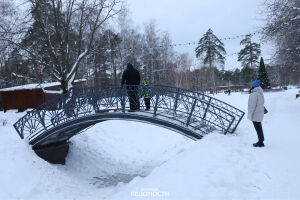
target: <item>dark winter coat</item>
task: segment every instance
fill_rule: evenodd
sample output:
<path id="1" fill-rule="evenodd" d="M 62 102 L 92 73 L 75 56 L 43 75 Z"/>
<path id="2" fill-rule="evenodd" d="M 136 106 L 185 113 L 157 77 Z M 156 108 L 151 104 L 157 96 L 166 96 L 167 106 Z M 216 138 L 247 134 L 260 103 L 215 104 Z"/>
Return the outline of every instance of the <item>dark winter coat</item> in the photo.
<path id="1" fill-rule="evenodd" d="M 138 70 L 134 68 L 130 63 L 129 65 L 128 63 L 127 68 L 123 73 L 122 78 L 122 83 L 121 81 L 122 86 L 123 84 L 132 85 L 139 85 L 140 83 L 140 75 Z"/>

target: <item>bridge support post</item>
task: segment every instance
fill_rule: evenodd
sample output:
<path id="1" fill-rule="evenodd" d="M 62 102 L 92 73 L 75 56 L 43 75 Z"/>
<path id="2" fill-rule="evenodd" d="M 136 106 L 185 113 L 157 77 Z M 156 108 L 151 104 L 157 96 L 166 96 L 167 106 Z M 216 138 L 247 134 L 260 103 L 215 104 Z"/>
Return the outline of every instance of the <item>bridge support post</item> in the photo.
<path id="1" fill-rule="evenodd" d="M 65 164 L 65 159 L 69 151 L 69 142 L 63 141 L 64 142 L 50 144 L 45 146 L 33 147 L 33 149 L 38 156 L 48 162 L 54 164 Z"/>
<path id="2" fill-rule="evenodd" d="M 154 118 L 157 114 L 155 113 L 157 113 L 157 109 L 158 105 L 159 95 L 160 95 L 158 91 L 156 94 L 156 99 L 154 109 Z"/>
<path id="3" fill-rule="evenodd" d="M 90 89 L 89 93 L 90 91 L 89 95 L 91 98 L 90 100 L 92 104 L 93 108 L 95 112 L 99 111 L 100 109 L 97 103 L 98 98 L 98 94 L 95 89 Z"/>
<path id="4" fill-rule="evenodd" d="M 174 106 L 174 111 L 176 114 L 176 112 L 178 105 L 179 92 L 179 88 L 177 88 L 176 93 L 175 101 Z"/>
<path id="5" fill-rule="evenodd" d="M 45 131 L 46 129 L 46 127 L 44 121 L 44 117 L 41 116 L 40 112 L 37 112 L 41 123 L 44 128 Z"/>
<path id="6" fill-rule="evenodd" d="M 194 111 L 197 100 L 198 99 L 195 99 L 192 106 L 191 110 L 187 119 L 186 126 L 188 126 L 190 122 L 192 115 Z"/>
<path id="7" fill-rule="evenodd" d="M 126 90 L 124 86 L 122 86 L 121 91 L 121 104 L 122 112 L 125 113 L 125 100 L 126 96 L 125 98 L 126 93 Z"/>
<path id="8" fill-rule="evenodd" d="M 210 98 L 206 108 L 205 111 L 204 115 L 203 116 L 203 121 L 206 117 L 206 115 L 209 108 L 211 102 L 211 98 Z"/>

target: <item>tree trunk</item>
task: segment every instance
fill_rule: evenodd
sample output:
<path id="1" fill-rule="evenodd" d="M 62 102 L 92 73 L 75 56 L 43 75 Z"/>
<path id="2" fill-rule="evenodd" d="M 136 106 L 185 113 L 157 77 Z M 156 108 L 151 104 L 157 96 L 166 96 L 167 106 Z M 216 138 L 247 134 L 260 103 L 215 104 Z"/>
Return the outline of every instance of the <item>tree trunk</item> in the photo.
<path id="1" fill-rule="evenodd" d="M 114 85 L 117 85 L 117 72 L 116 65 L 114 61 L 114 58 L 111 52 L 111 58 L 113 69 L 113 79 Z"/>
<path id="2" fill-rule="evenodd" d="M 69 93 L 68 92 L 68 88 L 67 81 L 63 79 L 61 81 L 61 88 L 63 92 L 63 94 Z"/>
<path id="3" fill-rule="evenodd" d="M 211 56 L 210 55 L 209 61 L 209 65 L 211 78 L 210 93 L 214 94 L 215 88 L 216 90 L 215 77 L 214 71 L 213 69 Z"/>

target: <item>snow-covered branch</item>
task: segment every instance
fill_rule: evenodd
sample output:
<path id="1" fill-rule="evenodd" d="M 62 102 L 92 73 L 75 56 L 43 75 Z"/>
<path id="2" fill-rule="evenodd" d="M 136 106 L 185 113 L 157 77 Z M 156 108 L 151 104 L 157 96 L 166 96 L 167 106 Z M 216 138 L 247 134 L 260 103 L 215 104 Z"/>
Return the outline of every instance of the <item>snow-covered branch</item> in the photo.
<path id="1" fill-rule="evenodd" d="M 80 54 L 76 61 L 73 65 L 70 71 L 67 75 L 67 77 L 71 77 L 75 72 L 77 69 L 79 63 L 82 59 L 83 57 L 87 55 L 88 51 L 87 48 L 85 51 Z"/>

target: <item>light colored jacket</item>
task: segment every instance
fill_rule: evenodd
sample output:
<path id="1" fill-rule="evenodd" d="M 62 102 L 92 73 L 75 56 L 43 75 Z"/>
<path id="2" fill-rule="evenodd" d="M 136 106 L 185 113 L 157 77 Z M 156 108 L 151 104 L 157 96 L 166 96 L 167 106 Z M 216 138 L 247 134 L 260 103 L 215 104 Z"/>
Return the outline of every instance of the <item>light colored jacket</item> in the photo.
<path id="1" fill-rule="evenodd" d="M 249 96 L 248 105 L 248 119 L 255 122 L 262 122 L 264 115 L 264 103 L 265 101 L 263 93 L 263 89 L 261 87 L 257 87 L 255 88 L 254 88 Z"/>

